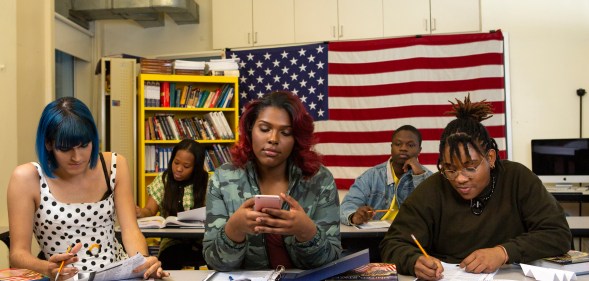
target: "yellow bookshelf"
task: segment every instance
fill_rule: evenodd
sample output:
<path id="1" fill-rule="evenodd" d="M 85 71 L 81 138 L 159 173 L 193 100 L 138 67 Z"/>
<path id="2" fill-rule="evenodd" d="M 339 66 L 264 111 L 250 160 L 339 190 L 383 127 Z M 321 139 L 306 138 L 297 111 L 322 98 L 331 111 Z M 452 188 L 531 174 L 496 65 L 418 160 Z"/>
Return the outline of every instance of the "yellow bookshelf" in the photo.
<path id="1" fill-rule="evenodd" d="M 221 112 L 227 121 L 233 134 L 234 138 L 230 139 L 212 139 L 208 140 L 194 139 L 199 142 L 210 145 L 217 144 L 225 146 L 232 146 L 238 139 L 238 122 L 239 118 L 238 87 L 238 77 L 222 76 L 203 76 L 181 75 L 147 74 L 140 74 L 138 80 L 138 123 L 137 128 L 138 150 L 137 161 L 138 171 L 137 198 L 139 206 L 145 206 L 146 197 L 146 188 L 159 173 L 146 170 L 147 164 L 146 159 L 150 159 L 146 154 L 146 146 L 174 147 L 181 139 L 162 140 L 146 139 L 146 119 L 161 114 L 173 114 L 175 118 L 188 118 L 197 117 L 202 118 L 207 114 L 213 112 Z M 146 97 L 151 98 L 147 85 L 153 82 L 163 83 L 162 82 L 174 83 L 176 89 L 181 89 L 188 85 L 208 90 L 212 92 L 228 84 L 233 88 L 233 97 L 227 106 L 223 108 L 156 107 L 146 106 Z"/>

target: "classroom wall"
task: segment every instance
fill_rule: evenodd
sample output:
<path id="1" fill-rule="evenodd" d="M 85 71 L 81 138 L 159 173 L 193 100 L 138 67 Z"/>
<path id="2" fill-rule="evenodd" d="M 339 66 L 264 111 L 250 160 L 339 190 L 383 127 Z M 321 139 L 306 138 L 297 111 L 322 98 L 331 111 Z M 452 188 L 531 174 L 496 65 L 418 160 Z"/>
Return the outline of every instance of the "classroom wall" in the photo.
<path id="1" fill-rule="evenodd" d="M 2 43 L 0 46 L 0 83 L 5 89 L 1 95 L 6 98 L 0 104 L 0 120 L 12 120 L 16 114 L 16 99 L 11 98 L 15 96 L 17 84 L 16 81 L 17 74 L 16 67 L 16 59 L 17 49 L 15 44 L 6 44 Z M 0 149 L 0 177 L 3 181 L 0 185 L 0 198 L 5 198 L 5 187 L 11 174 L 11 170 L 15 165 L 17 161 L 17 154 L 15 149 L 10 149 L 16 146 L 16 138 L 3 138 L 0 142 L 4 149 Z M 0 32 L 0 37 L 7 42 L 16 42 L 16 2 L 10 1 L 0 1 L 0 24 L 3 28 Z M 4 122 L 2 129 L 6 136 L 15 136 L 17 131 L 15 122 Z M 2 243 L 0 243 L 0 268 L 7 268 L 8 248 Z M 6 200 L 0 200 L 0 225 L 4 226 L 8 225 L 8 221 L 6 211 Z M 12 90 L 6 92 L 7 88 Z"/>
<path id="2" fill-rule="evenodd" d="M 589 55 L 586 51 L 589 47 L 589 0 L 518 0 L 481 0 L 482 30 L 501 29 L 509 36 L 509 53 L 512 125 L 513 159 L 530 166 L 530 139 L 538 138 L 579 137 L 579 99 L 574 92 L 578 88 L 589 89 Z M 53 99 L 53 63 L 54 59 L 53 18 L 53 1 L 17 0 L 2 0 L 0 4 L 0 39 L 0 82 L 3 87 L 3 101 L 0 105 L 0 116 L 7 121 L 3 126 L 3 135 L 7 136 L 0 141 L 4 149 L 0 150 L 0 198 L 5 198 L 6 188 L 11 172 L 17 164 L 35 160 L 34 141 L 36 127 L 40 113 L 46 103 Z M 97 53 L 106 54 L 128 53 L 146 57 L 167 56 L 188 57 L 211 51 L 211 0 L 197 0 L 200 10 L 200 24 L 177 25 L 167 17 L 164 27 L 152 28 L 143 28 L 131 21 L 101 21 L 97 23 L 99 33 L 105 38 L 98 43 Z M 0 199 L 0 225 L 7 225 L 6 202 Z M 7 267 L 6 250 L 0 244 L 0 268 Z M 589 103 L 587 95 L 583 100 L 584 119 L 588 120 Z M 589 120 L 583 124 L 583 137 L 589 137 Z"/>
<path id="3" fill-rule="evenodd" d="M 36 127 L 41 110 L 47 102 L 53 95 L 53 61 L 54 61 L 52 24 L 53 16 L 53 1 L 17 0 L 2 0 L 0 4 L 0 39 L 0 85 L 2 85 L 2 101 L 0 105 L 0 116 L 3 121 L 0 156 L 0 212 L 0 225 L 8 226 L 6 199 L 6 188 L 13 169 L 19 164 L 35 160 L 34 145 L 34 138 Z M 0 268 L 8 268 L 8 250 L 4 244 L 0 242 Z"/>
<path id="4" fill-rule="evenodd" d="M 586 51 L 589 47 L 589 1 L 567 0 L 560 1 L 544 0 L 481 0 L 482 31 L 501 29 L 509 36 L 509 65 L 510 77 L 512 125 L 513 160 L 531 167 L 530 140 L 534 138 L 559 138 L 579 136 L 579 99 L 576 94 L 576 89 L 581 88 L 589 89 L 589 55 Z M 112 21 L 105 24 L 104 50 L 105 54 L 128 53 L 150 57 L 197 53 L 211 49 L 211 0 L 196 0 L 200 7 L 200 24 L 184 26 L 179 26 L 167 18 L 165 27 L 144 29 L 133 22 L 119 21 Z M 589 120 L 589 94 L 583 100 L 585 120 Z M 589 137 L 589 121 L 583 123 L 583 137 Z"/>

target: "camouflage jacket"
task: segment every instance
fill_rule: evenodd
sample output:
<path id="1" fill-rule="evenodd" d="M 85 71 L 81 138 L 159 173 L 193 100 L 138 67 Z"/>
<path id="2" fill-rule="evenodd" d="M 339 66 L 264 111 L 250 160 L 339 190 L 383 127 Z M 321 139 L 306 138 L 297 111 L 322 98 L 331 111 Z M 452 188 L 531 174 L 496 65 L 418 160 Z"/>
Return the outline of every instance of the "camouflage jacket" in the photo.
<path id="1" fill-rule="evenodd" d="M 206 210 L 207 214 L 203 244 L 203 255 L 209 267 L 222 271 L 228 271 L 236 269 L 269 269 L 270 265 L 265 245 L 264 235 L 248 235 L 243 243 L 235 243 L 226 236 L 224 228 L 229 217 L 242 205 L 244 201 L 260 193 L 255 170 L 251 162 L 246 165 L 245 169 L 241 169 L 229 164 L 225 164 L 217 169 L 209 181 L 206 203 Z M 284 236 L 284 244 L 294 266 L 301 269 L 315 268 L 341 257 L 341 249 L 339 215 L 339 199 L 333 176 L 323 165 L 318 172 L 311 178 L 304 180 L 298 167 L 290 165 L 288 194 L 297 200 L 306 213 L 315 223 L 317 227 L 317 233 L 312 240 L 300 243 L 296 241 L 294 236 Z M 288 209 L 288 204 L 284 203 L 283 208 Z"/>

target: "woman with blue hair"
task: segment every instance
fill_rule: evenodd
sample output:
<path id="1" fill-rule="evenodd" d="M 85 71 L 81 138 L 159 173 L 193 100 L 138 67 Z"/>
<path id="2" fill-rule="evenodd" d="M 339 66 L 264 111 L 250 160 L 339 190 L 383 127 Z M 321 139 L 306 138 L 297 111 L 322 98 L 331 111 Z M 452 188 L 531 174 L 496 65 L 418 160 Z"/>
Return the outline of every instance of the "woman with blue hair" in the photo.
<path id="1" fill-rule="evenodd" d="M 10 264 L 14 267 L 31 269 L 57 280 L 71 279 L 79 271 L 99 270 L 110 264 L 141 252 L 147 257 L 147 244 L 137 225 L 130 174 L 125 157 L 112 152 L 99 153 L 98 133 L 93 117 L 85 104 L 71 96 L 55 100 L 47 105 L 42 113 L 37 131 L 36 150 L 39 162 L 33 162 L 20 165 L 14 170 L 8 186 L 8 207 L 11 242 L 10 249 Z M 143 272 L 143 278 L 167 276 L 157 258 L 150 256 L 134 271 Z M 31 238 L 33 233 L 41 248 L 41 252 L 37 258 L 31 254 Z M 116 240 L 114 231 L 115 215 L 121 227 L 123 246 Z M 58 275 L 62 264 L 66 264 Z M 33 219 L 32 223 L 23 223 Z"/>

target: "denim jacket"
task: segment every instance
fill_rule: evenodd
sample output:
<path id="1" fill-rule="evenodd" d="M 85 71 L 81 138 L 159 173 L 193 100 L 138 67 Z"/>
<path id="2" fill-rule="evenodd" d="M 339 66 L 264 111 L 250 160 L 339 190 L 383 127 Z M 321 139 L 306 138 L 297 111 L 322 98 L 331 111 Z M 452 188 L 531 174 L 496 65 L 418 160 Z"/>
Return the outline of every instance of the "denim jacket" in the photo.
<path id="1" fill-rule="evenodd" d="M 358 177 L 352 185 L 344 198 L 340 208 L 340 220 L 342 224 L 351 225 L 350 217 L 359 207 L 367 205 L 375 209 L 389 209 L 394 194 L 396 194 L 396 201 L 398 208 L 419 184 L 433 173 L 423 166 L 421 167 L 425 172 L 419 175 L 413 175 L 413 171 L 411 170 L 401 176 L 398 186 L 395 186 L 392 176 L 388 177 L 387 173 L 391 174 L 390 158 L 385 162 L 370 168 Z M 381 219 L 386 213 L 377 213 L 374 217 L 375 221 Z"/>
<path id="2" fill-rule="evenodd" d="M 243 243 L 237 243 L 229 239 L 225 233 L 225 225 L 230 216 L 242 205 L 244 201 L 260 193 L 254 165 L 250 161 L 243 170 L 230 164 L 225 164 L 215 170 L 214 175 L 210 178 L 207 192 L 205 233 L 203 241 L 203 255 L 209 267 L 221 271 L 227 271 L 239 269 L 269 269 L 269 263 L 264 235 L 247 234 L 246 239 Z M 318 267 L 339 258 L 341 254 L 340 231 L 340 225 L 338 216 L 339 202 L 336 188 L 333 176 L 323 165 L 316 174 L 308 179 L 303 179 L 301 169 L 289 163 L 289 181 L 288 194 L 297 201 L 317 227 L 317 233 L 312 240 L 305 242 L 297 242 L 294 236 L 285 235 L 283 239 L 285 247 L 294 266 L 300 269 L 308 269 Z M 288 204 L 284 202 L 283 209 L 288 209 Z"/>

